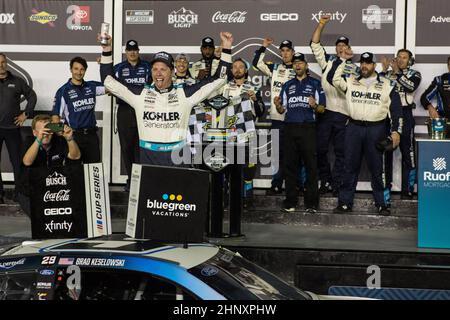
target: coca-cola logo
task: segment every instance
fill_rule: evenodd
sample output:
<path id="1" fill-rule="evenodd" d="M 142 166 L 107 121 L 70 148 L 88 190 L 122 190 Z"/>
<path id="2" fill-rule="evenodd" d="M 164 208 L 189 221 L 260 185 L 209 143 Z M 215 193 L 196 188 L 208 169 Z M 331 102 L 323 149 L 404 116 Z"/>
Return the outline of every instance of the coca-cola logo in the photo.
<path id="1" fill-rule="evenodd" d="M 231 13 L 222 13 L 220 10 L 213 15 L 212 20 L 213 23 L 244 23 L 246 19 L 246 16 L 247 12 L 245 11 L 235 11 Z"/>
<path id="2" fill-rule="evenodd" d="M 70 190 L 64 190 L 64 189 L 57 192 L 53 193 L 52 193 L 49 191 L 46 192 L 43 199 L 44 202 L 55 202 L 70 201 Z"/>

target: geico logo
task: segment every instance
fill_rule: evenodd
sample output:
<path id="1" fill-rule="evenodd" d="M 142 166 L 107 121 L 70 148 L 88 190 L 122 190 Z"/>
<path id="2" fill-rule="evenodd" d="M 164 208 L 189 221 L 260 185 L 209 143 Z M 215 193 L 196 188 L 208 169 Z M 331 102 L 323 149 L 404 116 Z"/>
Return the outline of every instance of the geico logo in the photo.
<path id="1" fill-rule="evenodd" d="M 298 21 L 299 19 L 299 15 L 296 13 L 262 13 L 260 16 L 261 21 Z"/>
<path id="2" fill-rule="evenodd" d="M 143 115 L 143 119 L 146 120 L 168 121 L 175 121 L 180 120 L 180 114 L 177 112 L 169 112 L 165 113 L 159 112 L 153 112 L 146 111 Z"/>
<path id="3" fill-rule="evenodd" d="M 72 213 L 72 208 L 68 207 L 69 208 L 47 208 L 44 210 L 44 214 L 45 216 L 62 215 L 71 215 Z"/>
<path id="4" fill-rule="evenodd" d="M 299 96 L 294 96 L 296 97 L 291 97 L 288 102 L 290 103 L 305 102 L 305 103 L 309 101 L 309 97 Z"/>
<path id="5" fill-rule="evenodd" d="M 14 17 L 15 14 L 13 13 L 1 13 L 0 16 L 0 24 L 15 24 Z"/>
<path id="6" fill-rule="evenodd" d="M 145 78 L 129 78 L 125 79 L 125 83 L 126 82 L 129 84 L 145 84 L 146 81 Z"/>
<path id="7" fill-rule="evenodd" d="M 75 107 L 78 107 L 86 105 L 90 105 L 95 103 L 94 98 L 87 98 L 89 99 L 77 100 L 79 101 L 74 101 L 73 104 Z"/>
<path id="8" fill-rule="evenodd" d="M 352 93 L 352 97 L 357 98 L 363 98 L 375 100 L 380 100 L 381 96 L 382 95 L 378 93 L 368 92 L 353 91 Z"/>

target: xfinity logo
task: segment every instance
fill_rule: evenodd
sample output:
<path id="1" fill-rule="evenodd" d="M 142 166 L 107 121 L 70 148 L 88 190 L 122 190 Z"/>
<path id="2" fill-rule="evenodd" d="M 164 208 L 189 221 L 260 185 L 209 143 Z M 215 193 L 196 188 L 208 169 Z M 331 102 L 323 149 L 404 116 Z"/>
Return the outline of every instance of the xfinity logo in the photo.
<path id="1" fill-rule="evenodd" d="M 212 20 L 213 23 L 244 23 L 246 19 L 245 15 L 248 13 L 246 11 L 240 12 L 242 11 L 235 11 L 232 13 L 222 13 L 220 10 L 213 15 Z"/>
<path id="2" fill-rule="evenodd" d="M 299 19 L 299 14 L 297 13 L 261 13 L 260 16 L 260 20 L 263 21 L 269 21 L 273 22 L 282 21 L 298 21 Z"/>
<path id="3" fill-rule="evenodd" d="M 50 223 L 45 223 L 45 230 L 50 232 L 51 234 L 54 231 L 64 230 L 65 231 L 70 232 L 73 224 L 73 222 L 69 222 L 65 221 L 56 223 L 52 219 Z"/>
<path id="4" fill-rule="evenodd" d="M 0 24 L 15 24 L 14 18 L 15 14 L 15 13 L 1 13 L 0 16 Z"/>
<path id="5" fill-rule="evenodd" d="M 348 14 L 349 13 L 342 13 L 338 11 L 337 11 L 333 13 L 329 12 L 325 12 L 321 10 L 317 13 L 312 13 L 312 19 L 310 20 L 314 20 L 318 23 L 320 20 L 322 16 L 327 15 L 331 16 L 330 20 L 335 21 L 339 21 L 337 22 L 343 23 Z"/>

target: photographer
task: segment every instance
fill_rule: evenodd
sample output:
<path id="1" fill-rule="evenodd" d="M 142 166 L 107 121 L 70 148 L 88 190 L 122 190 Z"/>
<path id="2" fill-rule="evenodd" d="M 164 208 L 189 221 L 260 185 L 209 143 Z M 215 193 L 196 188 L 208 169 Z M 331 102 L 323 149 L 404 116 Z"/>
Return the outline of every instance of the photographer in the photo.
<path id="1" fill-rule="evenodd" d="M 30 184 L 29 182 L 30 168 L 46 167 L 50 168 L 79 163 L 81 155 L 80 150 L 73 137 L 73 131 L 69 126 L 60 124 L 50 124 L 51 116 L 42 114 L 34 117 L 32 124 L 32 129 L 34 140 L 29 147 L 23 157 L 22 162 L 24 167 L 21 173 L 18 185 L 18 200 L 21 207 L 27 215 L 30 215 Z"/>

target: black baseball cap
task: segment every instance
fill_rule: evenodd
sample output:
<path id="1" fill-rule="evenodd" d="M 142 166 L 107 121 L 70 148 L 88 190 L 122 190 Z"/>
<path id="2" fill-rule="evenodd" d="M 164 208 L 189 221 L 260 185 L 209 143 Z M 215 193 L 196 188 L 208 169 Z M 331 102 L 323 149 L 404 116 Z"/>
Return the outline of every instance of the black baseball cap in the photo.
<path id="1" fill-rule="evenodd" d="M 349 43 L 349 39 L 348 38 L 344 36 L 341 36 L 337 38 L 335 45 L 337 45 L 342 42 L 343 43 L 345 43 L 348 47 Z"/>
<path id="2" fill-rule="evenodd" d="M 306 63 L 307 62 L 304 54 L 300 53 L 301 52 L 297 52 L 293 55 L 292 60 L 292 62 L 297 61 L 302 61 Z"/>
<path id="3" fill-rule="evenodd" d="M 363 52 L 365 53 L 361 54 L 359 62 L 361 63 L 365 62 L 366 63 L 375 63 L 376 61 L 376 60 L 373 53 L 369 52 Z"/>
<path id="4" fill-rule="evenodd" d="M 282 41 L 279 47 L 280 51 L 283 47 L 286 47 L 290 49 L 293 49 L 293 46 L 292 41 L 288 40 L 283 40 L 285 41 Z"/>
<path id="5" fill-rule="evenodd" d="M 128 40 L 126 44 L 126 50 L 139 50 L 138 42 L 134 40 Z"/>
<path id="6" fill-rule="evenodd" d="M 202 39 L 201 47 L 212 47 L 214 48 L 215 46 L 214 44 L 214 40 L 210 37 L 206 37 Z"/>
<path id="7" fill-rule="evenodd" d="M 171 54 L 163 51 L 161 52 L 156 53 L 152 61 L 151 60 L 151 65 L 152 65 L 156 62 L 162 62 L 164 63 L 172 69 L 174 68 L 174 60 Z"/>

